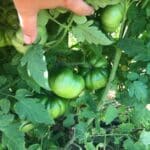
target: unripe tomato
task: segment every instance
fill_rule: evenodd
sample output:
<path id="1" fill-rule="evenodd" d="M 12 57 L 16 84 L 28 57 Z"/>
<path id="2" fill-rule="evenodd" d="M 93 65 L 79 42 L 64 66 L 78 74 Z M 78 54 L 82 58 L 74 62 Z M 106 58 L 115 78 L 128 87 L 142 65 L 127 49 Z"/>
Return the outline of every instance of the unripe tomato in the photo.
<path id="1" fill-rule="evenodd" d="M 119 26 L 123 18 L 124 12 L 124 7 L 120 4 L 116 4 L 118 5 L 112 5 L 105 8 L 104 9 L 104 10 L 101 15 L 101 22 L 105 31 L 110 32 L 114 32 Z"/>
<path id="2" fill-rule="evenodd" d="M 23 34 L 21 30 L 18 30 L 16 33 L 16 34 L 12 39 L 11 41 L 13 46 L 15 47 L 17 51 L 23 54 L 25 54 L 31 46 L 32 45 L 24 45 Z M 36 43 L 43 45 L 46 43 L 48 37 L 46 28 L 44 27 L 40 27 L 39 25 L 38 30 L 38 34 L 37 38 L 35 42 Z"/>
<path id="3" fill-rule="evenodd" d="M 49 100 L 48 105 L 47 103 L 46 109 L 47 109 L 50 116 L 55 119 L 56 118 L 60 117 L 61 116 L 65 113 L 66 109 L 66 105 L 65 100 L 58 97 L 56 97 L 54 98 Z"/>
<path id="4" fill-rule="evenodd" d="M 103 68 L 107 66 L 107 62 L 106 58 L 101 56 L 101 57 L 92 56 L 89 58 L 89 62 L 93 67 L 98 68 L 102 67 Z"/>
<path id="5" fill-rule="evenodd" d="M 95 70 L 91 70 L 90 73 L 89 71 L 85 77 L 85 83 L 87 88 L 91 90 L 95 90 L 105 87 L 107 82 L 107 74 L 105 70 L 99 69 L 93 69 Z"/>
<path id="6" fill-rule="evenodd" d="M 121 67 L 121 71 L 126 72 L 128 71 L 128 66 L 126 65 L 122 65 Z"/>
<path id="7" fill-rule="evenodd" d="M 23 35 L 21 30 L 18 30 L 16 33 L 16 34 L 11 40 L 12 45 L 16 48 L 17 51 L 23 54 L 25 54 L 28 50 L 30 47 L 30 45 L 24 45 Z"/>
<path id="8" fill-rule="evenodd" d="M 50 86 L 53 92 L 57 95 L 61 97 L 66 98 L 68 99 L 77 97 L 81 92 L 84 89 L 85 85 L 83 77 L 74 73 L 73 72 L 71 69 L 67 69 L 68 68 L 64 69 L 60 70 L 62 71 L 58 71 L 55 75 L 55 73 L 50 76 L 50 81 L 49 79 Z"/>
<path id="9" fill-rule="evenodd" d="M 25 121 L 26 122 L 23 122 L 19 129 L 21 131 L 25 133 L 27 133 L 33 129 L 34 129 L 34 125 L 30 123 Z"/>

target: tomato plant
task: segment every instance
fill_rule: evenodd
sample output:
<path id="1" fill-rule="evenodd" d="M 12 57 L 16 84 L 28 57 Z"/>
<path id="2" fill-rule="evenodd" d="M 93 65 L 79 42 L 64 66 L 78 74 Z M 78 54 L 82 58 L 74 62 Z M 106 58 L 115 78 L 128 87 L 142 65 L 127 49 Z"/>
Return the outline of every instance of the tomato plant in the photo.
<path id="1" fill-rule="evenodd" d="M 67 10 L 61 8 L 57 8 L 52 10 L 43 10 L 38 13 L 38 35 L 36 41 L 31 45 L 24 44 L 21 30 L 19 26 L 17 13 L 11 0 L 2 0 L 0 3 L 0 100 L 0 150 L 57 150 L 61 149 L 68 150 L 74 149 L 89 150 L 132 150 L 150 150 L 150 103 L 149 99 L 150 91 L 150 24 L 150 4 L 149 0 L 141 1 L 143 0 L 107 0 L 103 1 L 99 0 L 84 0 L 96 10 L 91 16 L 79 16 Z"/>

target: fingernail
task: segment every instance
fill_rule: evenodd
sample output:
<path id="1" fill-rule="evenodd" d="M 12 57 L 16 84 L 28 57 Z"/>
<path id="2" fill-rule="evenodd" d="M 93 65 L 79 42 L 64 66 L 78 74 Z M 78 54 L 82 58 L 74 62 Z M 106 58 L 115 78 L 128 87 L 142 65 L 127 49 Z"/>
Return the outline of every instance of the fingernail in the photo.
<path id="1" fill-rule="evenodd" d="M 91 10 L 89 8 L 90 12 L 89 10 L 89 15 L 93 15 L 95 11 L 94 10 L 92 7 Z"/>
<path id="2" fill-rule="evenodd" d="M 93 8 L 88 6 L 85 10 L 86 12 L 87 17 L 88 16 L 93 15 L 95 11 L 94 10 Z"/>
<path id="3" fill-rule="evenodd" d="M 92 9 L 91 14 L 92 16 L 95 12 L 94 9 Z"/>
<path id="4" fill-rule="evenodd" d="M 30 36 L 26 35 L 24 35 L 24 40 L 25 44 L 31 44 L 32 42 L 32 40 Z"/>

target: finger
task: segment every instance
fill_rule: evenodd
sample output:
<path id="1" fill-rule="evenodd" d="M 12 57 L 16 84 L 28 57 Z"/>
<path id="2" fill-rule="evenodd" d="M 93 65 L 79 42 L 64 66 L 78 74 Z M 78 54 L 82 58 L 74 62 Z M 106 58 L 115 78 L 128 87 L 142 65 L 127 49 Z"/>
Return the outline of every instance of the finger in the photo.
<path id="1" fill-rule="evenodd" d="M 37 7 L 38 5 L 38 9 L 53 9 L 57 7 L 61 7 L 63 4 L 63 0 L 42 0 L 44 1 L 40 0 L 36 0 L 39 1 L 36 3 L 38 3 Z"/>
<path id="2" fill-rule="evenodd" d="M 94 11 L 92 7 L 87 4 L 82 0 L 75 0 L 77 1 L 73 0 L 65 0 L 65 6 L 64 7 L 74 12 L 79 15 L 90 15 L 94 13 Z"/>
<path id="3" fill-rule="evenodd" d="M 24 42 L 27 44 L 30 44 L 34 42 L 36 38 L 37 34 L 37 13 L 27 14 L 29 13 L 24 13 L 22 14 L 18 14 L 19 16 L 20 23 L 23 33 L 24 38 Z"/>

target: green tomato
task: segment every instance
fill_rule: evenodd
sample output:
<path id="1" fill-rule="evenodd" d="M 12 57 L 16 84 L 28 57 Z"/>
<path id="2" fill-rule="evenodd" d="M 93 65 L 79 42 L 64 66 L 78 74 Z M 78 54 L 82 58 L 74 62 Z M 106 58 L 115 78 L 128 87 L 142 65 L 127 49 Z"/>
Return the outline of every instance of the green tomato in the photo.
<path id="1" fill-rule="evenodd" d="M 23 34 L 21 30 L 19 29 L 16 33 L 16 34 L 11 40 L 12 45 L 16 48 L 17 51 L 23 54 L 25 54 L 31 46 L 29 45 L 24 45 Z"/>
<path id="2" fill-rule="evenodd" d="M 28 51 L 31 46 L 32 45 L 24 45 L 23 34 L 20 28 L 16 33 L 16 34 L 11 40 L 12 45 L 16 48 L 17 51 L 23 54 L 24 54 Z M 36 43 L 43 45 L 46 43 L 48 36 L 47 31 L 45 27 L 40 27 L 39 25 L 38 30 L 38 34 L 37 38 L 35 42 Z"/>
<path id="3" fill-rule="evenodd" d="M 27 133 L 33 129 L 34 129 L 34 125 L 30 123 L 25 121 L 26 122 L 23 122 L 19 129 L 21 131 L 25 133 Z"/>
<path id="4" fill-rule="evenodd" d="M 30 47 L 30 45 L 24 45 L 20 43 L 15 39 L 13 38 L 11 41 L 12 44 L 16 49 L 19 53 L 25 54 L 28 50 Z"/>
<path id="5" fill-rule="evenodd" d="M 40 103 L 44 105 L 45 106 L 46 106 L 49 100 L 48 97 L 43 96 L 38 99 L 40 99 Z"/>
<path id="6" fill-rule="evenodd" d="M 50 76 L 50 81 L 49 79 L 50 86 L 53 92 L 57 95 L 64 98 L 68 99 L 77 97 L 81 92 L 84 88 L 85 86 L 84 79 L 82 78 L 83 77 L 74 73 L 73 72 L 72 70 L 68 69 L 63 69 L 57 73 Z"/>
<path id="7" fill-rule="evenodd" d="M 47 107 L 46 107 L 50 116 L 55 119 L 56 118 L 60 117 L 61 116 L 65 113 L 66 109 L 66 105 L 65 100 L 58 97 L 56 97 L 52 99 L 51 98 L 47 105 Z"/>
<path id="8" fill-rule="evenodd" d="M 85 83 L 87 88 L 91 90 L 95 90 L 100 89 L 106 86 L 107 80 L 107 75 L 106 71 L 105 71 L 101 69 L 96 69 L 92 70 L 88 73 L 87 74 L 85 77 Z"/>
<path id="9" fill-rule="evenodd" d="M 97 68 L 101 68 L 102 67 L 103 68 L 107 66 L 107 61 L 105 57 L 101 56 L 101 57 L 92 56 L 89 58 L 89 62 L 93 67 Z"/>
<path id="10" fill-rule="evenodd" d="M 104 10 L 101 15 L 101 22 L 105 31 L 110 32 L 114 32 L 119 26 L 123 18 L 124 12 L 124 7 L 120 4 L 116 4 L 118 5 L 112 5 L 105 8 L 104 9 Z"/>

